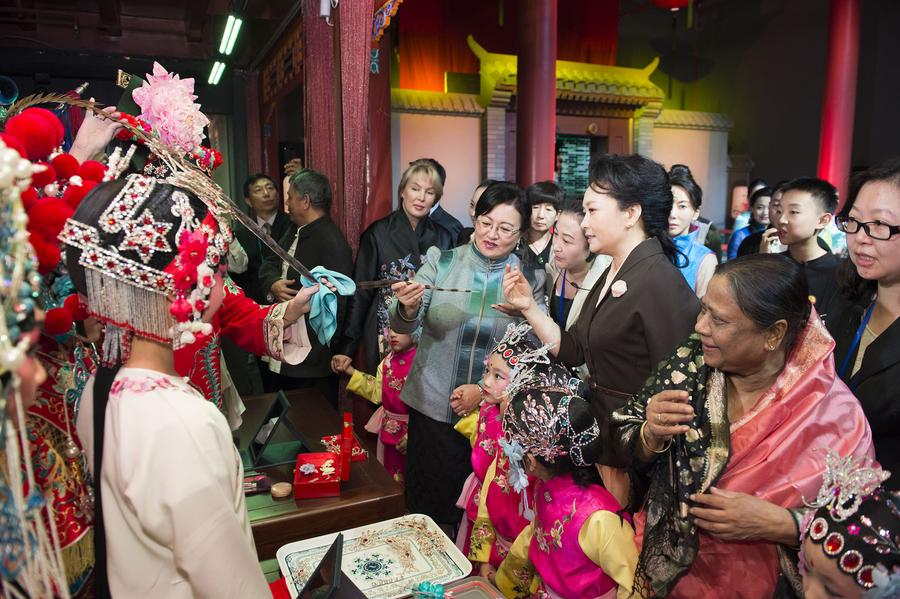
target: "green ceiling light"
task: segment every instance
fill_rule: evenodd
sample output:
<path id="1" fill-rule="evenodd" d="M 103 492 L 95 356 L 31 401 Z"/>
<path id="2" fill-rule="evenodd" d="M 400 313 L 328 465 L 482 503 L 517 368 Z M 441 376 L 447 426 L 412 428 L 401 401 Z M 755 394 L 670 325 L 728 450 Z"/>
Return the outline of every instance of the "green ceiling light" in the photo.
<path id="1" fill-rule="evenodd" d="M 227 55 L 230 55 L 236 42 L 238 34 L 242 25 L 242 19 L 231 14 L 229 14 L 225 29 L 219 47 L 219 53 Z"/>
<path id="2" fill-rule="evenodd" d="M 214 85 L 218 84 L 224 71 L 225 66 L 224 62 L 216 61 L 212 67 L 209 76 L 208 80 L 208 84 Z"/>

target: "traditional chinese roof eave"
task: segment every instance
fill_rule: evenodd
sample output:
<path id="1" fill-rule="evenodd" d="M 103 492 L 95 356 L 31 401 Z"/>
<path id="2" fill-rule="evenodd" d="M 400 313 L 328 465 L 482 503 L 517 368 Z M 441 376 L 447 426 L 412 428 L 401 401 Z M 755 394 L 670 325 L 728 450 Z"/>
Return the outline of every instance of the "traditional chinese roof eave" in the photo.
<path id="1" fill-rule="evenodd" d="M 659 128 L 723 131 L 728 131 L 733 127 L 734 123 L 729 117 L 723 114 L 697 111 L 663 109 L 653 125 Z"/>
<path id="2" fill-rule="evenodd" d="M 560 99 L 617 104 L 627 104 L 639 107 L 648 104 L 662 102 L 665 93 L 648 79 L 660 63 L 658 57 L 642 69 L 557 60 L 556 65 L 557 95 Z M 481 106 L 502 104 L 503 100 L 514 93 L 517 85 L 517 57 L 513 55 L 490 53 L 477 43 L 471 35 L 467 38 L 468 45 L 480 62 L 481 88 L 478 101 Z M 502 97 L 498 98 L 498 90 Z"/>
<path id="3" fill-rule="evenodd" d="M 391 88 L 391 112 L 419 113 L 464 116 L 480 116 L 484 111 L 477 101 L 477 96 L 473 94 L 451 93 Z"/>

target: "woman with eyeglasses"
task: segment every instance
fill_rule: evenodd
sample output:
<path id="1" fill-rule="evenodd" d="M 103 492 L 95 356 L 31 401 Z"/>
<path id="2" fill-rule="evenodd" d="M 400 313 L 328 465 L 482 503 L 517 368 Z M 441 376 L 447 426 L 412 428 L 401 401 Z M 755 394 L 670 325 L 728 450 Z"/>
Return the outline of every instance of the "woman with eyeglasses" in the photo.
<path id="1" fill-rule="evenodd" d="M 459 521 L 462 514 L 456 503 L 471 469 L 469 440 L 452 429 L 457 420 L 477 407 L 481 399 L 480 381 L 487 353 L 503 335 L 508 324 L 519 319 L 494 310 L 493 306 L 503 301 L 503 276 L 508 267 L 520 268 L 520 260 L 512 253 L 529 226 L 530 212 L 522 188 L 510 182 L 496 182 L 489 185 L 478 200 L 475 209 L 473 242 L 451 250 L 429 249 L 426 260 L 412 283 L 397 283 L 392 288 L 396 296 L 389 309 L 391 328 L 399 333 L 409 334 L 421 327 L 419 347 L 400 397 L 410 408 L 407 452 L 406 505 L 409 512 L 427 514 L 448 531 Z M 543 288 L 533 283 L 528 292 L 535 302 L 543 303 Z"/>
<path id="2" fill-rule="evenodd" d="M 521 273 L 510 272 L 503 283 L 508 306 L 521 311 L 542 341 L 556 346 L 553 351 L 564 364 L 574 367 L 586 362 L 590 376 L 591 404 L 606 440 L 610 415 L 640 389 L 657 364 L 691 333 L 700 307 L 699 300 L 676 266 L 680 256 L 668 232 L 668 220 L 674 201 L 667 173 L 660 164 L 639 155 L 603 155 L 590 166 L 590 184 L 582 199 L 586 215 L 582 223 L 592 252 L 611 256 L 612 262 L 587 296 L 575 325 L 565 332 L 531 300 L 527 283 Z M 612 469 L 622 460 L 613 455 L 610 444 L 605 442 L 600 461 L 604 482 L 624 505 L 628 494 L 623 472 Z"/>
<path id="3" fill-rule="evenodd" d="M 834 358 L 838 374 L 858 398 L 871 426 L 877 458 L 884 468 L 893 472 L 900 472 L 900 191 L 900 158 L 894 158 L 862 172 L 854 178 L 848 200 L 838 214 L 836 222 L 839 229 L 847 234 L 849 257 L 839 266 L 838 273 L 842 294 L 850 303 L 827 320 L 827 325 L 836 342 Z M 884 484 L 892 490 L 900 489 L 900 477 L 894 476 Z"/>

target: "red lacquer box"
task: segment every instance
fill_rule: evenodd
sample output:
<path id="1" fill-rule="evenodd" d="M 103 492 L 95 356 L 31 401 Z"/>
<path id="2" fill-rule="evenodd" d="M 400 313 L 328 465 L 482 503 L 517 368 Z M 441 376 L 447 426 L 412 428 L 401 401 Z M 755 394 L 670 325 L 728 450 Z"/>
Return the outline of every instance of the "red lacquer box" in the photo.
<path id="1" fill-rule="evenodd" d="M 298 454 L 294 476 L 294 499 L 302 499 L 339 496 L 340 492 L 341 468 L 339 456 L 330 452 L 323 452 L 319 453 L 302 453 Z"/>

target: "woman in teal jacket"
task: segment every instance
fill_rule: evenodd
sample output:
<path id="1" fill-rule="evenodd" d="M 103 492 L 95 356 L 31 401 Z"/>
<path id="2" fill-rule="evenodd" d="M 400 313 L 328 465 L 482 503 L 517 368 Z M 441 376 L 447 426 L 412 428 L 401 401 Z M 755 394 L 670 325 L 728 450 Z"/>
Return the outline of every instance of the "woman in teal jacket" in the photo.
<path id="1" fill-rule="evenodd" d="M 419 347 L 400 398 L 410 407 L 407 455 L 406 504 L 410 513 L 425 513 L 447 529 L 458 523 L 462 513 L 456 506 L 456 501 L 471 470 L 469 441 L 452 428 L 458 418 L 477 408 L 480 401 L 479 383 L 488 352 L 502 336 L 508 324 L 518 319 L 494 309 L 495 305 L 504 303 L 502 281 L 507 268 L 518 268 L 521 264 L 513 252 L 529 225 L 530 213 L 521 188 L 510 182 L 496 182 L 487 187 L 476 205 L 473 242 L 450 250 L 429 249 L 427 261 L 418 272 L 413 283 L 400 283 L 393 286 L 396 297 L 390 309 L 391 328 L 400 333 L 410 333 L 422 326 Z M 533 281 L 532 288 L 535 299 L 543 305 L 543 289 Z"/>

